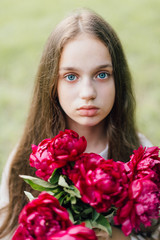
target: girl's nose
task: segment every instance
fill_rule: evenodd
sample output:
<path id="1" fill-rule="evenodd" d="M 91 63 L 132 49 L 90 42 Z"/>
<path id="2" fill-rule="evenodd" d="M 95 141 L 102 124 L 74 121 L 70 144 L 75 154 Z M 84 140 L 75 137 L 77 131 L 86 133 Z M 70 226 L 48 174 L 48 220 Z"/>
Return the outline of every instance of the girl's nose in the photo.
<path id="1" fill-rule="evenodd" d="M 94 82 L 93 80 L 88 78 L 85 78 L 81 80 L 80 89 L 79 88 L 80 98 L 81 98 L 88 101 L 88 100 L 95 99 L 97 94 L 95 84 L 94 86 Z"/>

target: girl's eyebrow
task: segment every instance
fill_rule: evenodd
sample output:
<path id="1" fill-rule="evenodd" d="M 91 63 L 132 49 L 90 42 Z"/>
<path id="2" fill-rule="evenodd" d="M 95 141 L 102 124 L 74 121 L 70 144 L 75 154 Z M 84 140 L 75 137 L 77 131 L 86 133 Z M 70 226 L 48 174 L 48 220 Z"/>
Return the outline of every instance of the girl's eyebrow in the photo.
<path id="1" fill-rule="evenodd" d="M 108 63 L 106 64 L 98 65 L 94 68 L 96 69 L 100 69 L 110 67 L 108 68 L 112 68 L 112 64 Z M 65 67 L 66 66 L 62 67 L 59 69 L 60 71 L 67 70 L 67 71 L 78 70 L 76 67 L 72 67 L 68 66 Z"/>
<path id="2" fill-rule="evenodd" d="M 97 68 L 105 68 L 109 67 L 112 68 L 112 64 L 108 63 L 103 65 L 98 65 Z"/>
<path id="3" fill-rule="evenodd" d="M 65 70 L 70 70 L 68 71 L 74 70 L 78 70 L 78 69 L 74 67 L 68 67 L 70 66 L 66 67 L 68 66 L 59 68 L 60 71 Z"/>

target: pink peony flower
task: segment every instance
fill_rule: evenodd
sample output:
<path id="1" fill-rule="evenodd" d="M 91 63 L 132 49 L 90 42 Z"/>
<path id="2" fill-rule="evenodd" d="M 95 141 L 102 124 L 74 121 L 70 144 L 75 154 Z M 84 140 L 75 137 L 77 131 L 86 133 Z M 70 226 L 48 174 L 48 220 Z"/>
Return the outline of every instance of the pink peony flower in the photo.
<path id="1" fill-rule="evenodd" d="M 156 183 L 159 188 L 160 188 L 160 174 L 159 176 L 160 170 L 160 161 L 159 152 L 160 148 L 156 147 L 144 148 L 141 146 L 136 150 L 134 150 L 134 154 L 132 154 L 131 159 L 130 161 L 125 164 L 125 167 L 128 174 L 128 176 L 130 179 L 132 181 L 136 179 L 140 179 L 146 177 L 144 178 L 150 179 L 155 183 Z"/>
<path id="2" fill-rule="evenodd" d="M 105 160 L 100 156 L 96 154 L 92 153 L 83 153 L 80 157 L 75 163 L 73 169 L 69 169 L 67 174 L 69 178 L 73 181 L 74 185 L 78 188 L 80 192 L 82 197 L 82 201 L 89 204 L 96 209 L 97 212 L 107 212 L 112 205 L 113 204 L 119 206 L 121 201 L 126 197 L 128 184 L 127 186 L 127 178 L 124 170 L 123 163 L 119 162 L 115 162 L 111 159 L 112 160 Z"/>
<path id="3" fill-rule="evenodd" d="M 30 156 L 30 165 L 38 170 L 36 171 L 36 175 L 41 178 L 47 181 L 48 179 L 51 175 L 54 170 L 54 169 L 63 167 L 68 163 L 66 162 L 75 161 L 76 157 L 78 156 L 85 151 L 87 143 L 85 138 L 83 137 L 79 138 L 79 135 L 75 132 L 71 130 L 65 130 L 64 132 L 60 131 L 60 133 L 54 138 L 50 139 L 46 139 L 37 145 L 39 146 L 33 145 L 32 146 L 32 152 Z"/>
<path id="4" fill-rule="evenodd" d="M 73 225 L 72 224 L 72 223 L 69 219 L 69 215 L 67 211 L 64 207 L 60 206 L 59 202 L 56 198 L 49 194 L 44 192 L 42 192 L 37 199 L 35 199 L 30 202 L 24 207 L 19 216 L 19 226 L 15 232 L 13 237 L 12 240 L 30 240 L 34 239 L 41 240 L 47 240 L 54 234 L 59 231 L 64 230 Z"/>
<path id="5" fill-rule="evenodd" d="M 135 230 L 140 230 L 140 224 L 144 224 L 145 228 L 151 225 L 151 220 L 154 219 L 158 218 L 159 214 L 160 204 L 160 194 L 157 185 L 150 180 L 142 179 L 137 179 L 132 182 L 129 187 L 129 191 L 128 198 L 124 203 L 122 207 L 118 209 L 116 216 L 114 218 L 115 224 L 120 225 L 121 223 L 122 227 L 122 231 L 123 231 L 125 235 L 129 235 L 134 227 Z"/>
<path id="6" fill-rule="evenodd" d="M 49 238 L 49 240 L 97 240 L 97 238 L 94 231 L 81 225 L 74 225 L 65 230 L 59 232 Z"/>

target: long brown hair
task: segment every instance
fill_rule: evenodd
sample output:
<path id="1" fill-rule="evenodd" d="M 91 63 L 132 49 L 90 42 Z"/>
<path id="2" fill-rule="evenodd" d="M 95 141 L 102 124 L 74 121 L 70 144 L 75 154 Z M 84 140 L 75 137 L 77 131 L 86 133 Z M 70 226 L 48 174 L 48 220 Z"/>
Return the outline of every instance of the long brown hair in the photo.
<path id="1" fill-rule="evenodd" d="M 113 158 L 115 160 L 127 161 L 133 150 L 135 148 L 139 146 L 139 142 L 136 131 L 134 114 L 135 102 L 132 90 L 132 82 L 131 77 L 124 53 L 119 39 L 111 26 L 93 11 L 84 9 L 75 12 L 60 23 L 52 33 L 49 38 L 43 52 L 35 81 L 33 96 L 29 113 L 24 132 L 11 165 L 9 179 L 9 204 L 7 207 L 7 216 L 3 225 L 0 231 L 0 237 L 4 236 L 12 231 L 17 224 L 18 216 L 22 208 L 28 202 L 24 196 L 23 191 L 26 190 L 33 192 L 25 183 L 24 181 L 19 178 L 19 174 L 34 175 L 34 170 L 29 165 L 29 156 L 31 152 L 31 144 L 37 144 L 45 138 L 50 138 L 56 135 L 61 130 L 65 130 L 65 122 L 62 109 L 59 104 L 57 94 L 58 66 L 62 50 L 66 42 L 83 32 L 91 34 L 95 36 L 103 42 L 109 50 L 112 60 L 116 92 L 115 102 L 112 111 L 106 119 L 106 125 L 109 149 L 109 158 Z"/>

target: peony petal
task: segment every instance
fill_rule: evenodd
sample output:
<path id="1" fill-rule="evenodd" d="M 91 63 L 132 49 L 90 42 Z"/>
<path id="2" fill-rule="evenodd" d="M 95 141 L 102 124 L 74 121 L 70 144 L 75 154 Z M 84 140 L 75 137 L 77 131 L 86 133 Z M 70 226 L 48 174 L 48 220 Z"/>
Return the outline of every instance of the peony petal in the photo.
<path id="1" fill-rule="evenodd" d="M 137 198 L 140 194 L 142 190 L 142 185 L 141 181 L 137 180 L 136 180 L 132 182 L 129 189 L 129 195 L 131 199 L 133 199 Z"/>
<path id="2" fill-rule="evenodd" d="M 126 218 L 124 222 L 122 224 L 122 229 L 123 233 L 127 236 L 132 232 L 132 226 L 131 222 L 129 218 Z"/>
<path id="3" fill-rule="evenodd" d="M 125 204 L 126 205 L 122 207 L 120 213 L 120 218 L 127 218 L 125 217 L 129 216 L 130 213 L 132 209 L 133 205 L 133 201 L 131 200 L 129 201 Z"/>

